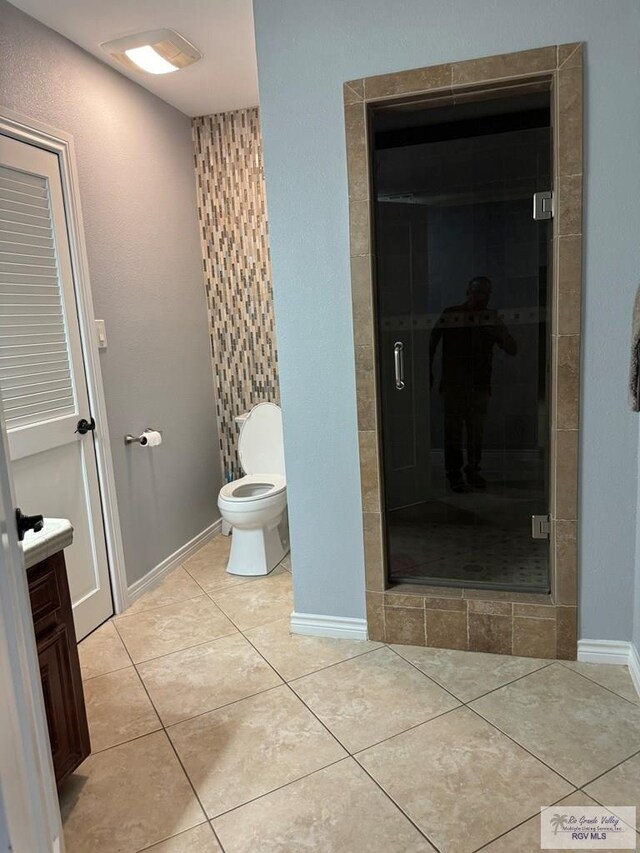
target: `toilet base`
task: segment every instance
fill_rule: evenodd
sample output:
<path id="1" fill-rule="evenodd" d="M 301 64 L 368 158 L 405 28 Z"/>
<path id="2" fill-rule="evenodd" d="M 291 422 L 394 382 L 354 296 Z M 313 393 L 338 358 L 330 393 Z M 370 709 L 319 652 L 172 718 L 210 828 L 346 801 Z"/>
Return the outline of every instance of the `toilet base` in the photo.
<path id="1" fill-rule="evenodd" d="M 231 549 L 227 569 L 228 574 L 243 576 L 265 576 L 275 568 L 289 551 L 287 513 L 285 512 L 279 523 L 268 528 L 246 529 L 233 527 Z"/>

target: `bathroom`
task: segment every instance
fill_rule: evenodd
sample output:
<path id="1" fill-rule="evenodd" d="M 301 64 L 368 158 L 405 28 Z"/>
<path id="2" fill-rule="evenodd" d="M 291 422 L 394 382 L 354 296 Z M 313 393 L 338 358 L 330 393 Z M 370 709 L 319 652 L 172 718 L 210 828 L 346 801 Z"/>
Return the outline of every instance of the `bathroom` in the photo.
<path id="1" fill-rule="evenodd" d="M 638 181 L 631 143 L 640 131 L 637 111 L 618 108 L 631 99 L 637 74 L 631 32 L 638 12 L 625 0 L 609 18 L 595 0 L 550 2 L 546 18 L 520 2 L 503 34 L 496 25 L 500 4 L 484 19 L 469 0 L 447 10 L 428 0 L 439 26 L 431 30 L 418 0 L 404 0 L 396 17 L 382 2 L 349 1 L 327 14 L 309 1 L 214 3 L 95 3 L 0 0 L 0 40 L 7 67 L 0 80 L 2 137 L 58 158 L 48 180 L 60 190 L 49 202 L 66 224 L 71 288 L 59 297 L 47 325 L 62 311 L 77 343 L 60 372 L 72 375 L 77 395 L 50 437 L 24 436 L 33 422 L 8 421 L 14 503 L 24 514 L 71 520 L 74 532 L 64 551 L 87 723 L 75 766 L 68 764 L 58 797 L 45 792 L 49 832 L 65 831 L 67 850 L 227 850 L 259 850 L 262 830 L 277 849 L 296 849 L 326 796 L 339 816 L 341 805 L 330 791 L 353 790 L 359 835 L 350 837 L 344 815 L 311 850 L 366 850 L 368 814 L 388 817 L 385 849 L 466 850 L 453 827 L 437 828 L 434 814 L 453 810 L 445 778 L 434 784 L 431 812 L 403 786 L 394 741 L 433 727 L 434 736 L 415 747 L 426 768 L 441 766 L 435 747 L 466 737 L 500 741 L 485 769 L 491 791 L 501 761 L 518 758 L 514 787 L 540 782 L 540 791 L 479 833 L 474 850 L 526 825 L 540 807 L 581 795 L 605 806 L 598 779 L 640 750 L 633 674 L 637 669 L 637 425 L 625 399 L 631 309 L 637 276 Z M 443 384 L 445 341 L 432 332 L 452 305 L 463 315 L 479 291 L 495 326 L 500 316 L 516 346 L 494 346 L 481 464 L 454 465 Z M 553 698 L 558 736 L 587 739 L 600 731 L 600 715 L 619 718 L 620 739 L 583 771 L 518 726 L 516 684 Z M 172 27 L 203 55 L 174 74 L 152 76 L 129 68 L 103 46 L 127 35 Z M 563 706 L 565 688 L 600 703 L 588 732 L 575 722 L 580 710 Z M 15 189 L 15 172 L 46 167 L 0 163 L 7 192 L 43 198 L 41 183 Z M 283 811 L 263 819 L 282 791 L 301 792 L 290 831 Z M 531 217 L 531 198 L 554 186 L 554 218 Z M 2 386 L 5 412 L 18 412 L 14 382 Z M 429 298 L 413 289 L 424 260 L 428 268 Z M 113 786 L 123 768 L 131 772 L 120 799 Z M 530 764 L 510 751 L 515 742 L 536 757 Z M 468 793 L 470 821 L 480 809 Z"/>

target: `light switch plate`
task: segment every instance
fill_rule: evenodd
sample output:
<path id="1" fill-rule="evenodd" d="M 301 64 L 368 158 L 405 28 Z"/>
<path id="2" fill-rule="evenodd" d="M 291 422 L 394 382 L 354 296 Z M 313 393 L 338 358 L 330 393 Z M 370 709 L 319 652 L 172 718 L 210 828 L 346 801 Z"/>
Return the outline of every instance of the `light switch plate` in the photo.
<path id="1" fill-rule="evenodd" d="M 107 350 L 107 338 L 105 321 L 100 319 L 95 319 L 95 325 L 98 343 L 99 350 Z"/>

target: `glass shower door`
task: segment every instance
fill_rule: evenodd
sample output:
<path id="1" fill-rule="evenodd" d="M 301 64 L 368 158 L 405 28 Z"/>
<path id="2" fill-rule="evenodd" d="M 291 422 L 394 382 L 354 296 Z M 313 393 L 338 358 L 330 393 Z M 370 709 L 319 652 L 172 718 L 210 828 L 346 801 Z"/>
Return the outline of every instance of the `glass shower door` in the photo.
<path id="1" fill-rule="evenodd" d="M 533 217 L 533 195 L 550 189 L 551 139 L 547 104 L 483 104 L 480 116 L 448 106 L 446 120 L 439 123 L 438 110 L 403 110 L 397 121 L 388 109 L 373 121 L 375 145 L 375 220 L 378 366 L 380 377 L 387 556 L 390 581 L 538 592 L 549 589 L 548 544 L 545 532 L 549 509 L 549 342 L 548 303 L 550 222 Z"/>

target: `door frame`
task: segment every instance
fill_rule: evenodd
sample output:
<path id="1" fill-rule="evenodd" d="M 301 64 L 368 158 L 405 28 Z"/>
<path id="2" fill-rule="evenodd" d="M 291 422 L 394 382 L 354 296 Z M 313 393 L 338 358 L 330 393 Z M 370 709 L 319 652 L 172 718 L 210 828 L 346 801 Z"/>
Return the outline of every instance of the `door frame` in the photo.
<path id="1" fill-rule="evenodd" d="M 91 412 L 97 423 L 93 436 L 97 465 L 102 515 L 104 525 L 111 589 L 115 613 L 123 612 L 129 603 L 123 544 L 118 511 L 114 472 L 107 418 L 107 410 L 99 358 L 98 344 L 95 329 L 95 318 L 80 198 L 80 190 L 73 137 L 69 134 L 0 105 L 0 133 L 57 154 L 59 164 L 72 266 L 84 365 Z"/>
<path id="2" fill-rule="evenodd" d="M 348 184 L 353 324 L 368 631 L 371 640 L 549 658 L 576 659 L 577 642 L 579 413 L 582 289 L 582 170 L 583 43 L 575 42 L 352 80 L 343 85 Z M 373 272 L 373 235 L 369 109 L 374 105 L 424 101 L 434 105 L 507 94 L 525 88 L 550 88 L 552 100 L 554 218 L 550 309 L 551 341 L 550 594 L 450 588 L 425 584 L 389 584 L 386 563 L 384 501 L 378 366 L 376 362 L 375 283 Z"/>

